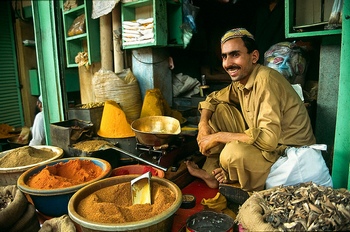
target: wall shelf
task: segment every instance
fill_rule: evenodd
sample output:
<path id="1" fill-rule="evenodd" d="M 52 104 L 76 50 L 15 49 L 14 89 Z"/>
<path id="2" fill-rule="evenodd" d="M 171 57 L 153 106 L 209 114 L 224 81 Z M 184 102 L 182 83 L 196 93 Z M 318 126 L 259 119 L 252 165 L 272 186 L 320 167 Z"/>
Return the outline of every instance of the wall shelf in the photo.
<path id="1" fill-rule="evenodd" d="M 92 0 L 87 0 L 81 1 L 81 5 L 66 11 L 65 12 L 63 7 L 64 1 L 65 0 L 61 0 L 61 7 L 63 19 L 64 38 L 65 42 L 66 59 L 66 63 L 68 68 L 74 67 L 78 67 L 78 64 L 75 63 L 75 58 L 79 52 L 87 52 L 88 56 L 88 62 L 89 64 L 100 61 L 100 42 L 99 23 L 99 19 L 91 19 L 92 5 Z M 82 14 L 85 14 L 85 32 L 81 34 L 70 36 L 68 36 L 68 32 L 75 19 Z"/>
<path id="2" fill-rule="evenodd" d="M 153 40 L 139 40 L 130 36 L 130 41 L 126 42 L 123 37 L 123 44 L 122 42 L 123 49 L 130 49 L 146 47 L 154 47 L 177 46 L 183 46 L 183 34 L 180 27 L 182 23 L 182 0 L 168 0 L 164 1 L 154 0 L 139 0 L 131 2 L 122 3 L 121 8 L 122 24 L 125 22 L 134 22 L 139 19 L 144 19 L 153 18 L 153 34 L 154 32 Z M 122 35 L 126 36 L 127 29 L 122 26 Z"/>
<path id="3" fill-rule="evenodd" d="M 294 38 L 309 37 L 324 36 L 333 35 L 337 35 L 342 33 L 342 29 L 333 29 L 329 30 L 323 29 L 322 22 L 321 24 L 320 22 L 318 27 L 314 26 L 317 24 L 311 25 L 308 28 L 306 24 L 304 30 L 300 32 L 294 30 L 295 26 L 296 12 L 296 1 L 298 0 L 285 0 L 285 34 L 286 38 Z M 306 31 L 309 29 L 311 31 Z"/>

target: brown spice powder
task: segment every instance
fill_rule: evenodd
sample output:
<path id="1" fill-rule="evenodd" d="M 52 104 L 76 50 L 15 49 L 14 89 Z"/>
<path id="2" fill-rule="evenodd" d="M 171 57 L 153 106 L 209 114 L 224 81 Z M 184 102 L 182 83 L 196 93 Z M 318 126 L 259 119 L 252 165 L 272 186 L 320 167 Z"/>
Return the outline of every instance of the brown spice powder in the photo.
<path id="1" fill-rule="evenodd" d="M 175 193 L 169 188 L 155 182 L 151 182 L 152 194 L 152 204 L 140 204 L 132 205 L 131 188 L 130 182 L 118 184 L 101 189 L 91 194 L 79 203 L 77 209 L 78 214 L 85 218 L 96 222 L 107 223 L 121 223 L 138 221 L 147 219 L 156 216 L 170 207 L 175 201 Z"/>
<path id="2" fill-rule="evenodd" d="M 0 158 L 0 168 L 8 168 L 25 166 L 41 162 L 49 159 L 52 158 L 58 154 L 49 149 L 45 148 L 38 149 L 30 146 L 25 146 L 18 148 L 14 149 L 5 155 L 4 157 Z"/>
<path id="3" fill-rule="evenodd" d="M 86 141 L 82 141 L 72 145 L 76 149 L 78 149 L 86 152 L 90 152 L 97 151 L 102 147 L 105 145 L 108 145 L 113 146 L 113 144 L 107 141 L 103 140 L 90 140 Z"/>

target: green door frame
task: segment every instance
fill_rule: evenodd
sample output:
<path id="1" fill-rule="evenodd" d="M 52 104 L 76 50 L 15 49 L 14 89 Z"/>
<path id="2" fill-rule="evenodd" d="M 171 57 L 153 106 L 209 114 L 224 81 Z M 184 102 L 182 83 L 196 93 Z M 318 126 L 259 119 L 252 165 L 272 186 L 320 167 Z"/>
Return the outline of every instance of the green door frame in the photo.
<path id="1" fill-rule="evenodd" d="M 334 155 L 333 159 L 332 176 L 334 188 L 346 188 L 350 190 L 350 148 L 349 144 L 350 140 L 350 120 L 348 111 L 350 107 L 350 67 L 348 63 L 350 59 L 350 51 L 349 53 L 350 45 L 350 5 L 348 1 L 344 1 L 342 17 L 342 32 L 341 51 L 340 64 L 341 62 L 339 80 L 338 107 L 337 112 L 335 134 Z"/>
<path id="2" fill-rule="evenodd" d="M 43 101 L 43 106 L 45 126 L 47 144 L 51 145 L 50 130 L 50 123 L 58 122 L 64 120 L 64 110 L 62 93 L 61 88 L 62 90 L 60 79 L 61 73 L 59 67 L 59 56 L 56 23 L 57 18 L 55 12 L 55 1 L 43 1 L 31 0 L 36 46 L 37 61 L 38 71 L 39 83 Z"/>

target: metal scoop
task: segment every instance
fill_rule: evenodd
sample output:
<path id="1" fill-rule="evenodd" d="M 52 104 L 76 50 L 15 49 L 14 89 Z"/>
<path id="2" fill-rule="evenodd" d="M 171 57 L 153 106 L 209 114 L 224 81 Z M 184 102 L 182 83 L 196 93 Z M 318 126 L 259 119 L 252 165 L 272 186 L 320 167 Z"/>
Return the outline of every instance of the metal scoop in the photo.
<path id="1" fill-rule="evenodd" d="M 132 201 L 133 205 L 138 204 L 151 204 L 151 182 L 150 184 L 151 176 L 151 172 L 147 172 L 140 176 L 131 180 L 131 191 Z"/>

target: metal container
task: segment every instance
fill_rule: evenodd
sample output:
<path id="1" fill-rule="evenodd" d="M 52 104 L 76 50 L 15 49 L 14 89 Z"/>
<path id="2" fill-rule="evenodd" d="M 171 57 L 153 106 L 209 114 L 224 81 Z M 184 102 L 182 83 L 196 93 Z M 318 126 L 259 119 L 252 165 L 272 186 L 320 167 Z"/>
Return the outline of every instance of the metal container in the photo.
<path id="1" fill-rule="evenodd" d="M 26 171 L 18 178 L 17 183 L 18 188 L 24 193 L 28 195 L 32 201 L 36 209 L 40 212 L 46 216 L 53 217 L 59 217 L 69 212 L 67 206 L 70 199 L 73 194 L 83 187 L 105 178 L 109 177 L 112 169 L 110 164 L 106 160 L 90 157 L 78 157 L 76 158 L 68 158 L 58 159 L 45 164 L 46 165 L 39 165 L 31 168 Z M 33 188 L 27 185 L 28 179 L 32 176 L 38 173 L 47 166 L 53 166 L 60 163 L 65 163 L 75 159 L 88 160 L 99 166 L 102 170 L 101 174 L 94 179 L 80 184 L 67 187 L 48 189 L 41 189 Z"/>
<path id="2" fill-rule="evenodd" d="M 65 155 L 68 157 L 91 157 L 103 159 L 110 163 L 112 167 L 112 168 L 116 168 L 120 166 L 121 165 L 120 158 L 120 153 L 112 149 L 107 149 L 93 151 L 89 151 L 89 152 L 78 149 L 73 146 L 75 145 L 71 145 L 69 146 L 68 147 L 68 153 Z M 109 142 L 108 141 L 104 139 L 100 139 L 107 142 Z M 96 138 L 96 140 L 101 140 L 98 138 Z M 85 140 L 83 141 L 87 141 L 89 140 Z"/>
<path id="3" fill-rule="evenodd" d="M 130 153 L 132 153 L 138 156 L 141 154 L 141 151 L 138 151 L 137 148 L 136 141 L 136 137 L 134 136 L 135 137 L 121 138 L 105 138 L 103 139 L 117 145 L 120 148 Z M 135 164 L 135 160 L 129 156 L 124 154 L 125 153 L 118 153 L 120 157 L 120 163 L 121 167 L 123 165 Z"/>
<path id="4" fill-rule="evenodd" d="M 143 117 L 136 120 L 131 123 L 131 127 L 134 132 L 137 139 L 141 144 L 151 146 L 160 146 L 169 143 L 173 136 L 181 133 L 181 126 L 179 120 L 172 117 L 166 116 L 149 116 L 147 117 Z"/>
<path id="5" fill-rule="evenodd" d="M 99 130 L 100 125 L 104 106 L 99 106 L 101 107 L 96 107 L 88 109 L 82 108 L 77 107 L 68 109 L 68 118 L 69 120 L 73 119 L 77 119 L 82 120 L 87 122 L 91 122 L 93 125 L 93 129 L 94 135 L 97 135 L 97 131 Z"/>
<path id="6" fill-rule="evenodd" d="M 174 219 L 174 215 L 181 205 L 182 199 L 182 193 L 179 187 L 172 182 L 164 178 L 152 177 L 150 181 L 154 181 L 171 189 L 175 193 L 176 197 L 175 202 L 167 209 L 154 217 L 147 219 L 138 221 L 121 223 L 105 223 L 92 221 L 85 218 L 78 214 L 77 207 L 82 200 L 91 194 L 103 188 L 122 183 L 129 182 L 140 175 L 124 175 L 122 176 L 116 176 L 107 178 L 96 182 L 84 187 L 75 193 L 70 200 L 68 206 L 68 213 L 70 218 L 76 223 L 81 226 L 83 232 L 91 232 L 114 231 L 144 232 L 150 232 L 155 231 L 164 232 L 171 231 Z"/>
<path id="7" fill-rule="evenodd" d="M 87 139 L 92 137 L 93 135 L 92 126 L 94 125 L 90 122 L 87 122 L 82 120 L 74 119 L 70 120 L 69 120 L 50 124 L 50 129 L 51 141 L 52 145 L 57 146 L 63 149 L 67 155 L 69 152 L 69 148 L 68 150 L 69 145 L 71 145 L 82 140 Z"/>
<path id="8" fill-rule="evenodd" d="M 27 141 L 24 143 L 22 143 L 18 141 L 19 135 L 14 136 L 16 137 L 12 137 L 8 139 L 7 140 L 8 144 L 9 143 L 11 149 L 16 148 L 22 147 L 27 145 L 30 143 Z"/>
<path id="9" fill-rule="evenodd" d="M 217 213 L 213 211 L 202 211 L 197 213 L 196 213 L 189 217 L 186 221 L 186 232 L 205 232 L 209 231 L 214 232 L 233 232 L 233 228 L 234 222 L 233 218 L 223 213 Z"/>
<path id="10" fill-rule="evenodd" d="M 55 153 L 55 155 L 51 158 L 41 162 L 29 165 L 9 168 L 0 168 L 0 186 L 15 185 L 16 185 L 18 179 L 23 173 L 29 169 L 38 165 L 44 165 L 54 160 L 56 160 L 62 158 L 64 154 L 62 149 L 58 147 L 46 145 L 37 145 L 35 146 L 31 146 L 37 149 L 48 149 Z M 0 158 L 4 157 L 4 156 L 18 148 L 13 149 L 2 152 L 0 152 Z"/>

